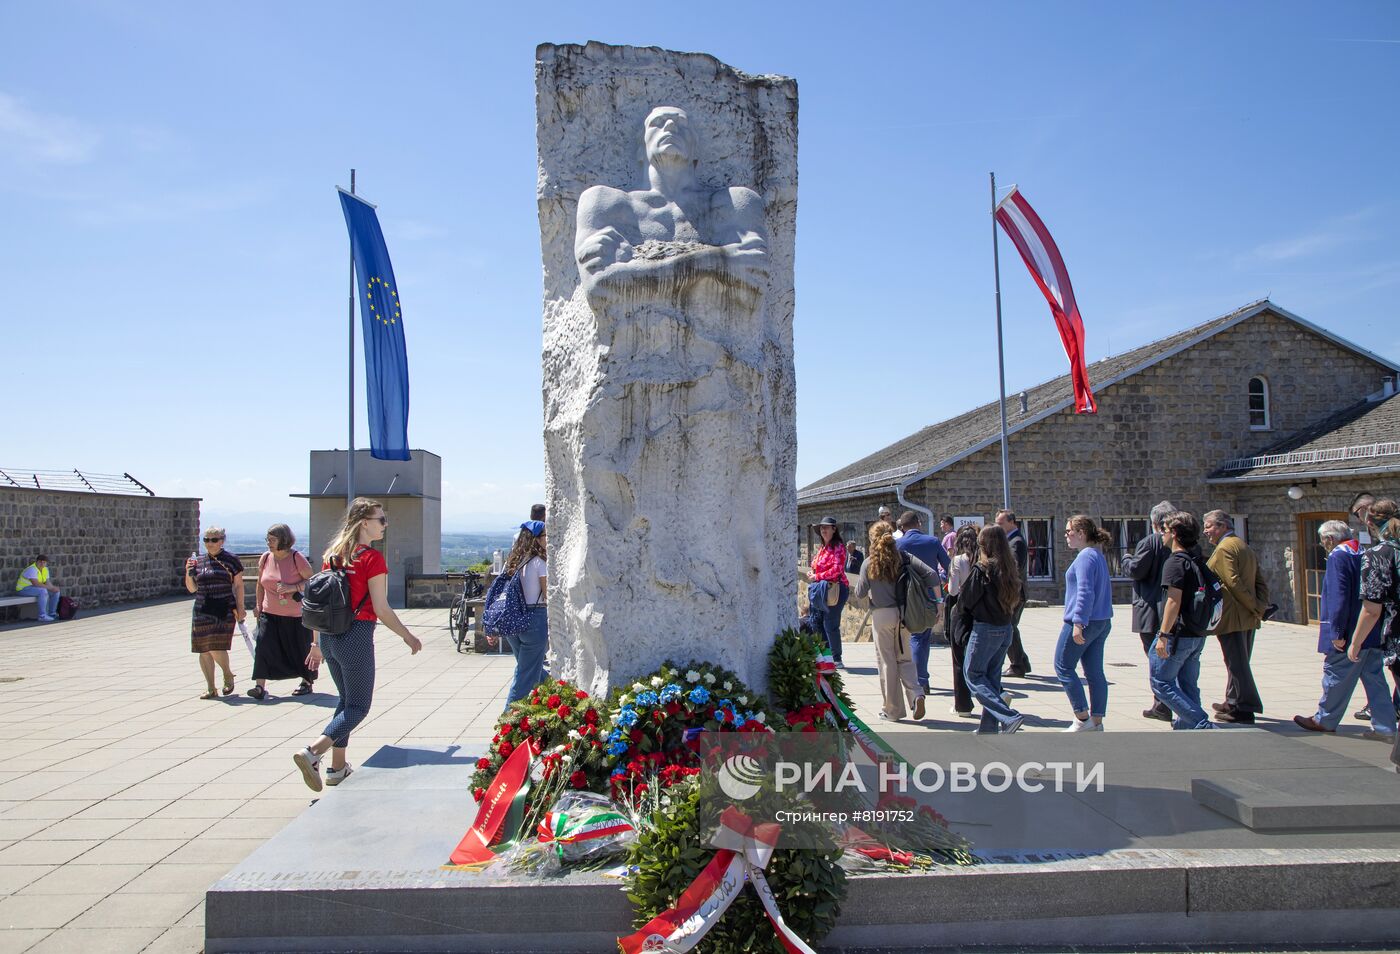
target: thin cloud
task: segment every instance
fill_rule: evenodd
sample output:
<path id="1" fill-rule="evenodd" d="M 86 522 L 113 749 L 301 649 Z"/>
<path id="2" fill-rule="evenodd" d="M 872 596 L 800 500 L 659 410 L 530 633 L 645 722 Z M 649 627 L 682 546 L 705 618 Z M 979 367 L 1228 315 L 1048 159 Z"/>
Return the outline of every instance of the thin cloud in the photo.
<path id="1" fill-rule="evenodd" d="M 64 164 L 80 164 L 90 161 L 95 154 L 102 137 L 94 130 L 74 120 L 53 114 L 45 114 L 29 108 L 19 98 L 0 92 L 0 153 L 23 161 Z"/>
<path id="2" fill-rule="evenodd" d="M 1363 225 L 1379 211 L 1379 207 L 1371 207 L 1330 220 L 1311 232 L 1258 245 L 1240 260 L 1241 265 L 1288 262 L 1320 254 L 1350 243 L 1368 238 L 1372 234 Z"/>

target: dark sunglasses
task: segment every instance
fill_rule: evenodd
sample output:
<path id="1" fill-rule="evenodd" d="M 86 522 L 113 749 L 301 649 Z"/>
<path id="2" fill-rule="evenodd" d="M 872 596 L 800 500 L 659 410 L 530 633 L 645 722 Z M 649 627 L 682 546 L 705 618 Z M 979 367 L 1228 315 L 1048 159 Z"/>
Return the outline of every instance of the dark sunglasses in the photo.
<path id="1" fill-rule="evenodd" d="M 204 536 L 202 541 L 208 543 L 215 542 L 222 542 L 225 538 L 221 536 Z"/>
<path id="2" fill-rule="evenodd" d="M 367 518 L 371 520 L 377 521 L 383 525 L 387 525 L 388 521 L 386 516 L 380 516 L 376 517 Z"/>

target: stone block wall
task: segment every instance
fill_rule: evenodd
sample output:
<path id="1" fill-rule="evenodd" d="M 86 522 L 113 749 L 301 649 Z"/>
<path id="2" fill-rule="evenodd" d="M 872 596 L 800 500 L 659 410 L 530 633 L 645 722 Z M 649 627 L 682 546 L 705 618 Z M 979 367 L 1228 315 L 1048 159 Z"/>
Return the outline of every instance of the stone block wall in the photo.
<path id="1" fill-rule="evenodd" d="M 1287 319 L 1265 312 L 1096 393 L 1100 413 L 1084 416 L 1065 410 L 1009 436 L 1012 505 L 1022 518 L 1050 518 L 1055 578 L 1031 582 L 1029 598 L 1062 603 L 1064 573 L 1074 555 L 1062 542 L 1065 518 L 1081 511 L 1095 517 L 1143 517 L 1162 498 L 1196 514 L 1218 508 L 1248 518 L 1248 540 L 1258 555 L 1282 621 L 1296 621 L 1295 580 L 1288 574 L 1298 513 L 1332 508 L 1345 514 L 1351 484 L 1339 480 L 1323 507 L 1317 496 L 1295 504 L 1284 496 L 1285 485 L 1207 484 L 1206 477 L 1226 459 L 1255 455 L 1290 434 L 1314 424 L 1378 390 L 1388 369 Z M 1000 446 L 995 443 L 910 487 L 905 496 L 941 514 L 993 516 L 1002 505 Z M 808 526 L 827 514 L 863 533 L 883 503 L 897 514 L 902 510 L 892 491 L 847 500 L 802 505 L 799 516 L 804 544 L 808 542 Z M 1247 381 L 1254 375 L 1265 375 L 1270 385 L 1271 430 L 1252 431 L 1248 421 Z M 1114 583 L 1114 602 L 1131 601 L 1130 583 Z M 1017 424 L 1013 397 L 1008 425 Z M 1383 492 L 1381 483 L 1361 481 Z"/>
<path id="2" fill-rule="evenodd" d="M 21 570 L 40 552 L 49 557 L 53 581 L 67 594 L 89 608 L 183 593 L 182 564 L 197 540 L 199 529 L 199 499 L 173 498 L 7 488 L 0 488 L 0 567 L 5 591 L 12 590 Z M 3 610 L 13 619 L 17 610 Z"/>
<path id="3" fill-rule="evenodd" d="M 460 573 L 412 575 L 406 576 L 406 607 L 411 608 L 449 608 L 455 598 L 461 594 L 464 583 L 464 575 Z M 495 575 L 488 572 L 481 575 L 483 587 L 488 588 L 495 579 Z"/>

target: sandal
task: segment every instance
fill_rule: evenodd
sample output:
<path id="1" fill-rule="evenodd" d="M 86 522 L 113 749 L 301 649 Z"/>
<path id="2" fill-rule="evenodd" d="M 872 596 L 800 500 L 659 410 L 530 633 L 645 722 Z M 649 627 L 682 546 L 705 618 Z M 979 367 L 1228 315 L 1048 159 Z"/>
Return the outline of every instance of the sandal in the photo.
<path id="1" fill-rule="evenodd" d="M 304 680 L 301 683 L 291 694 L 295 696 L 301 696 L 311 694 L 313 690 L 312 684 Z"/>
<path id="2" fill-rule="evenodd" d="M 267 693 L 264 687 L 255 685 L 255 686 L 247 691 L 247 695 L 257 700 L 261 700 L 267 697 Z"/>
<path id="3" fill-rule="evenodd" d="M 237 678 L 235 673 L 233 676 L 226 677 L 223 683 L 222 694 L 226 696 L 232 694 L 235 689 L 234 680 Z"/>
<path id="4" fill-rule="evenodd" d="M 203 700 L 219 699 L 219 692 L 211 687 L 207 692 L 198 697 Z"/>

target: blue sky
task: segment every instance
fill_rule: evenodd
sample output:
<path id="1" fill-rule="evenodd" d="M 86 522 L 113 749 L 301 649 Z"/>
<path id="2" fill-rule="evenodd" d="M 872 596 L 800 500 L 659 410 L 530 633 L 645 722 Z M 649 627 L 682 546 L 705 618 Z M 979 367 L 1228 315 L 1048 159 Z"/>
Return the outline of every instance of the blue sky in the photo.
<path id="1" fill-rule="evenodd" d="M 1400 358 L 1400 188 L 1393 175 L 1400 148 L 1400 3 L 725 4 L 681 5 L 66 2 L 5 4 L 6 55 L 0 59 L 0 269 L 11 315 L 0 379 L 5 418 L 0 466 L 130 472 L 163 494 L 201 495 L 207 515 L 235 525 L 279 513 L 303 525 L 308 449 L 344 446 L 346 236 L 334 189 L 357 167 L 361 192 L 379 205 L 403 303 L 413 388 L 410 442 L 444 456 L 446 528 L 499 528 L 542 495 L 539 247 L 535 203 L 533 52 L 537 43 L 596 40 L 708 52 L 744 71 L 793 75 L 801 88 L 796 340 L 800 485 L 996 393 L 987 171 L 1020 186 L 1057 238 L 1072 276 L 1093 360 L 1171 333 L 1263 296 L 1389 358 Z M 1065 362 L 1045 304 L 1008 244 L 1002 244 L 1009 391 L 1061 374 Z"/>

